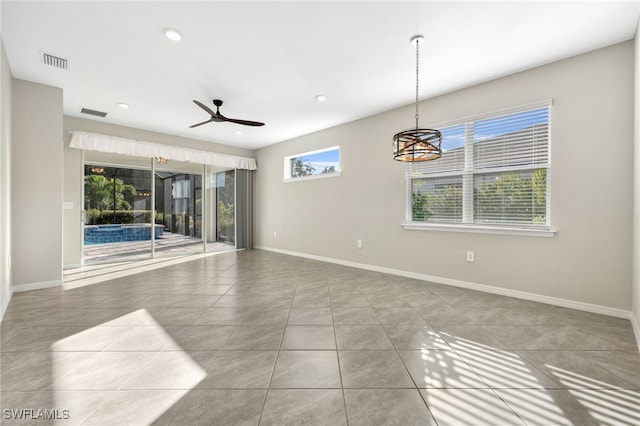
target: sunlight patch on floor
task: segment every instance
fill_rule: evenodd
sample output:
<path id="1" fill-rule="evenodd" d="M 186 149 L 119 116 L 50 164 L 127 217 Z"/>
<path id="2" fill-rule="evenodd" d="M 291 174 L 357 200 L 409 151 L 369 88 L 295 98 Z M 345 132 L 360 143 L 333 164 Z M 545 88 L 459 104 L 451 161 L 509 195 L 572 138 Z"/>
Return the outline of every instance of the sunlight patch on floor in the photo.
<path id="1" fill-rule="evenodd" d="M 184 351 L 146 309 L 141 309 L 56 341 L 51 346 L 51 371 L 54 406 L 64 408 L 77 406 L 77 397 L 95 392 L 113 392 L 92 412 L 82 413 L 99 423 L 104 415 L 107 419 L 119 410 L 135 414 L 136 422 L 151 423 L 162 416 L 201 382 L 207 375 L 203 368 Z M 146 325 L 124 326 L 116 324 L 141 321 Z"/>
<path id="2" fill-rule="evenodd" d="M 202 253 L 191 255 L 185 255 L 174 257 L 165 257 L 138 261 L 122 262 L 110 264 L 92 265 L 64 271 L 64 282 L 63 286 L 64 290 L 68 290 L 100 283 L 114 279 L 133 275 L 169 266 L 217 255 L 226 252 L 212 252 L 210 253 Z"/>
<path id="3" fill-rule="evenodd" d="M 590 377 L 570 371 L 566 369 L 555 366 L 551 364 L 545 364 L 558 380 L 558 382 L 563 384 L 567 389 L 623 389 L 618 386 Z"/>
<path id="4" fill-rule="evenodd" d="M 609 391 L 579 390 L 572 390 L 571 392 L 581 404 L 589 410 L 595 419 L 603 424 L 628 425 L 640 425 L 640 391 L 636 390 L 613 390 Z"/>

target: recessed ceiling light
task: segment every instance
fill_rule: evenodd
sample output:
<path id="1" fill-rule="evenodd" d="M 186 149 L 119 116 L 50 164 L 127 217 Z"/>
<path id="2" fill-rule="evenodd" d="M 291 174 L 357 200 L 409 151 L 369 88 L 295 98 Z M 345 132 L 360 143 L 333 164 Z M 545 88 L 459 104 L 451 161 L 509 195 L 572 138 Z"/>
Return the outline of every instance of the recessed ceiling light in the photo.
<path id="1" fill-rule="evenodd" d="M 127 109 L 129 108 L 129 104 L 122 102 L 118 102 L 117 104 L 120 108 Z"/>
<path id="2" fill-rule="evenodd" d="M 323 102 L 326 101 L 327 97 L 324 95 L 320 95 L 322 94 L 318 95 L 314 98 L 319 102 Z"/>
<path id="3" fill-rule="evenodd" d="M 242 131 L 238 130 L 237 129 L 234 133 L 238 135 L 241 135 L 242 133 Z"/>
<path id="4" fill-rule="evenodd" d="M 182 33 L 178 30 L 174 28 L 165 28 L 163 31 L 166 37 L 173 41 L 178 41 L 182 39 Z"/>

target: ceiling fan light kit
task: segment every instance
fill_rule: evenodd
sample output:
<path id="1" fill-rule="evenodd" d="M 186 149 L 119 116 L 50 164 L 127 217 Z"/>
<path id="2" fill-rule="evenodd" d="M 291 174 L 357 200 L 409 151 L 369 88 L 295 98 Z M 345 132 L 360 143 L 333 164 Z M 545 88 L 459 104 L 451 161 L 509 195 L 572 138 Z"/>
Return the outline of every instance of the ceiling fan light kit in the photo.
<path id="1" fill-rule="evenodd" d="M 423 35 L 417 35 L 411 38 L 411 43 L 416 46 L 416 75 L 415 98 L 415 129 L 405 130 L 394 135 L 393 140 L 393 159 L 398 161 L 409 162 L 419 162 L 432 160 L 440 158 L 442 151 L 441 149 L 442 137 L 440 130 L 426 128 L 422 129 L 419 128 L 419 114 L 418 110 L 419 96 L 419 46 L 424 40 Z"/>
<path id="2" fill-rule="evenodd" d="M 219 111 L 219 109 L 222 105 L 224 101 L 217 99 L 213 99 L 213 104 L 217 107 L 215 112 L 210 108 L 197 100 L 193 100 L 194 103 L 210 114 L 210 119 L 206 121 L 202 122 L 189 126 L 189 128 L 193 128 L 205 124 L 212 122 L 227 122 L 244 125 L 251 126 L 263 126 L 265 123 L 260 122 L 245 120 L 238 119 L 228 118 L 222 115 Z"/>

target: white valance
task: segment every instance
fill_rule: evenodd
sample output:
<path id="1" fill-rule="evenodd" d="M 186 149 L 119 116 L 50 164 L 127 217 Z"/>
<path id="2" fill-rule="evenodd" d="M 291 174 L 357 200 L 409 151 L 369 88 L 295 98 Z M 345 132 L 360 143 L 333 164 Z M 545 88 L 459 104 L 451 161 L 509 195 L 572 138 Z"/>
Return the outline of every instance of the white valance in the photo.
<path id="1" fill-rule="evenodd" d="M 148 142 L 80 131 L 73 131 L 69 146 L 72 148 L 140 157 L 151 158 L 161 157 L 171 160 L 238 169 L 257 170 L 256 159 L 212 152 Z"/>

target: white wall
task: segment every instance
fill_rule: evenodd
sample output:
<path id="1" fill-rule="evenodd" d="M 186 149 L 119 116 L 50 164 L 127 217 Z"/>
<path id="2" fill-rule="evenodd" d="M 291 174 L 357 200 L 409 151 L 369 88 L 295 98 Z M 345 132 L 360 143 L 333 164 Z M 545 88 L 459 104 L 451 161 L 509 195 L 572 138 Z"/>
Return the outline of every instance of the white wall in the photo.
<path id="1" fill-rule="evenodd" d="M 552 119 L 551 221 L 558 234 L 552 238 L 406 230 L 400 226 L 405 216 L 404 165 L 391 160 L 391 138 L 394 133 L 412 127 L 413 105 L 261 149 L 257 151 L 258 169 L 256 176 L 256 247 L 287 251 L 431 276 L 446 281 L 472 283 L 578 302 L 614 314 L 627 315 L 631 308 L 631 262 L 633 110 L 633 42 L 627 42 L 427 100 L 421 104 L 421 124 L 425 126 L 549 98 L 553 98 Z M 343 170 L 341 177 L 282 183 L 283 156 L 340 144 Z M 476 263 L 465 262 L 466 250 L 475 250 Z M 363 249 L 356 249 L 356 239 L 363 239 Z"/>
<path id="2" fill-rule="evenodd" d="M 164 144 L 246 157 L 254 157 L 254 151 L 214 143 L 153 132 L 134 128 L 115 125 L 96 120 L 91 120 L 64 116 L 64 136 L 63 140 L 64 164 L 64 201 L 74 208 L 64 210 L 64 239 L 63 262 L 65 269 L 79 266 L 81 262 L 82 242 L 81 211 L 83 204 L 82 196 L 83 174 L 82 151 L 68 147 L 70 139 L 70 132 L 76 130 Z M 101 153 L 87 153 L 94 160 L 101 158 Z"/>
<path id="3" fill-rule="evenodd" d="M 633 323 L 637 341 L 640 349 L 640 19 L 636 30 L 635 43 L 635 78 L 634 141 L 634 177 L 633 236 L 633 275 L 632 279 L 633 293 L 633 307 L 632 311 L 633 315 L 632 323 Z"/>
<path id="4" fill-rule="evenodd" d="M 66 125 L 64 135 L 62 139 L 64 168 L 63 175 L 63 199 L 65 206 L 63 210 L 63 265 L 64 269 L 72 268 L 81 266 L 83 234 L 81 218 L 81 213 L 83 205 L 82 194 L 83 179 L 82 156 L 82 150 L 73 149 L 68 147 L 68 144 L 70 136 L 66 130 Z"/>
<path id="5" fill-rule="evenodd" d="M 19 291 L 62 284 L 62 191 L 63 187 L 62 122 L 62 90 L 14 78 L 12 90 L 11 200 L 12 230 L 12 287 L 14 291 Z"/>
<path id="6" fill-rule="evenodd" d="M 0 163 L 0 322 L 11 298 L 11 278 L 10 261 L 11 239 L 11 98 L 11 90 L 12 80 L 11 73 L 2 42 L 0 37 Z"/>

